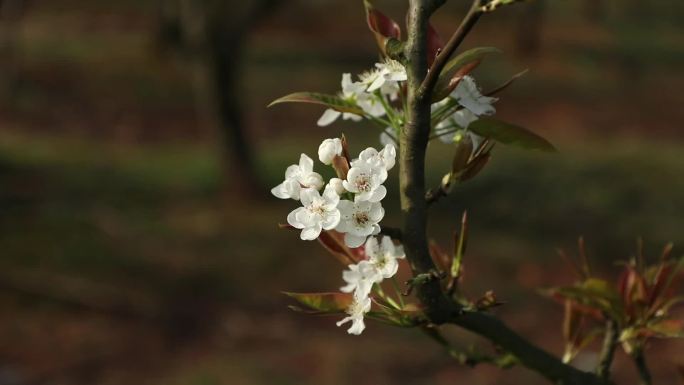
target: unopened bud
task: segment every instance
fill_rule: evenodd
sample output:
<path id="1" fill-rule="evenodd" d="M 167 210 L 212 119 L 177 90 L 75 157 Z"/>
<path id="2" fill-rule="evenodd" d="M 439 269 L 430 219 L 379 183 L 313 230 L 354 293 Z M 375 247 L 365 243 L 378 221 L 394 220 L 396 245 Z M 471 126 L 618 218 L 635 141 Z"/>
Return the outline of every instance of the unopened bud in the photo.
<path id="1" fill-rule="evenodd" d="M 335 156 L 332 160 L 332 166 L 336 172 L 338 178 L 342 180 L 347 180 L 347 174 L 350 168 L 347 158 L 340 156 Z"/>
<path id="2" fill-rule="evenodd" d="M 329 182 L 329 186 L 330 184 L 334 189 L 339 196 L 347 191 L 344 187 L 343 184 L 343 180 L 339 178 L 331 178 Z"/>
<path id="3" fill-rule="evenodd" d="M 338 138 L 334 138 L 330 139 L 325 139 L 319 147 L 318 152 L 319 159 L 323 164 L 327 165 L 331 164 L 335 156 L 339 156 L 342 155 L 343 149 L 341 140 Z"/>

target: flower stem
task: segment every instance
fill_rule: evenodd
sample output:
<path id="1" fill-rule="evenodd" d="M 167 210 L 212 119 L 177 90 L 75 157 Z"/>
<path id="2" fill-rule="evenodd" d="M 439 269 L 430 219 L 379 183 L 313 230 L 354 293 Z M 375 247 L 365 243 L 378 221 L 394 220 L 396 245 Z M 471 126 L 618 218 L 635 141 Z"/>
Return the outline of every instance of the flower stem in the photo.
<path id="1" fill-rule="evenodd" d="M 391 280 L 392 283 L 396 293 L 398 299 L 402 309 L 405 307 L 405 303 L 403 297 L 401 289 L 396 279 L 396 276 L 393 276 Z"/>
<path id="2" fill-rule="evenodd" d="M 642 347 L 639 347 L 633 352 L 632 357 L 640 378 L 641 380 L 641 385 L 652 385 L 652 378 L 648 367 L 645 358 Z"/>

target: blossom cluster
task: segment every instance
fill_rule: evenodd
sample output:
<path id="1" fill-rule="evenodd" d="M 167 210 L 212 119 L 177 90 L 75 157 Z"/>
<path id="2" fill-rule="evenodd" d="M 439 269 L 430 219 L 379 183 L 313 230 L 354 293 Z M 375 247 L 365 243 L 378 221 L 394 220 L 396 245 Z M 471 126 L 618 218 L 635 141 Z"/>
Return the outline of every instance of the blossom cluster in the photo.
<path id="1" fill-rule="evenodd" d="M 349 161 L 344 155 L 343 143 L 339 137 L 323 140 L 318 150 L 319 161 L 326 165 L 337 165 L 338 175 L 345 178 L 331 178 L 326 185 L 321 175 L 313 171 L 314 161 L 305 154 L 301 154 L 299 164 L 290 166 L 286 169 L 284 181 L 270 191 L 278 198 L 299 200 L 302 206 L 292 211 L 287 217 L 288 225 L 301 230 L 300 236 L 301 240 L 316 240 L 323 230 L 334 230 L 344 235 L 344 244 L 350 248 L 357 248 L 365 245 L 365 253 L 368 259 L 351 266 L 342 276 L 348 284 L 341 290 L 346 293 L 354 292 L 354 301 L 348 310 L 349 316 L 339 323 L 354 322 L 348 333 L 357 334 L 364 330 L 363 317 L 370 309 L 370 300 L 369 295 L 374 284 L 392 276 L 396 273 L 398 266 L 396 259 L 403 256 L 403 252 L 396 248 L 389 237 L 383 237 L 380 242 L 373 236 L 380 233 L 380 223 L 385 213 L 380 201 L 387 195 L 387 189 L 383 184 L 388 176 L 388 171 L 395 167 L 396 149 L 392 144 L 386 145 L 381 151 L 371 148 L 364 149 L 356 159 Z"/>
<path id="2" fill-rule="evenodd" d="M 343 74 L 341 83 L 342 89 L 340 96 L 345 102 L 357 105 L 368 117 L 379 118 L 389 113 L 386 97 L 391 101 L 396 100 L 400 91 L 400 83 L 407 80 L 406 68 L 400 63 L 392 59 L 388 59 L 382 63 L 376 63 L 375 69 L 359 74 L 359 81 L 353 81 L 350 73 Z M 344 120 L 361 121 L 363 116 L 348 112 L 342 112 L 329 107 L 317 121 L 318 126 L 326 126 L 332 123 L 341 116 Z"/>
<path id="3" fill-rule="evenodd" d="M 270 191 L 278 198 L 299 200 L 302 205 L 287 216 L 288 225 L 301 230 L 301 240 L 316 240 L 323 230 L 335 230 L 346 235 L 343 240 L 347 246 L 353 248 L 363 245 L 368 236 L 380 233 L 380 223 L 385 213 L 380 201 L 386 196 L 387 190 L 383 184 L 387 178 L 388 172 L 395 164 L 396 148 L 389 143 L 381 152 L 373 148 L 367 148 L 360 153 L 358 158 L 351 161 L 344 180 L 339 178 L 332 178 L 325 186 L 321 175 L 313 171 L 313 160 L 305 154 L 301 154 L 299 164 L 289 166 L 285 173 L 285 180 Z M 342 158 L 343 150 L 341 140 L 336 138 L 323 141 L 319 148 L 319 160 L 325 164 L 332 164 L 334 158 Z"/>
<path id="4" fill-rule="evenodd" d="M 340 117 L 344 120 L 361 121 L 364 117 L 375 123 L 382 125 L 384 129 L 380 135 L 380 141 L 383 145 L 399 143 L 397 138 L 405 121 L 404 111 L 396 106 L 397 100 L 404 96 L 402 92 L 407 76 L 405 68 L 401 63 L 388 58 L 384 62 L 375 64 L 375 69 L 359 74 L 356 82 L 348 72 L 342 75 L 340 99 L 345 102 L 358 107 L 359 113 L 340 111 L 332 107 L 325 110 L 317 122 L 318 126 L 328 126 Z M 472 76 L 464 75 L 448 96 L 432 105 L 433 126 L 434 136 L 446 143 L 458 142 L 465 134 L 469 135 L 476 148 L 484 139 L 468 129 L 469 125 L 483 116 L 493 115 L 496 111 L 493 105 L 498 98 L 483 95 Z"/>
<path id="5" fill-rule="evenodd" d="M 338 138 L 325 139 L 318 148 L 318 158 L 322 164 L 333 167 L 337 175 L 326 183 L 321 175 L 314 171 L 314 160 L 302 153 L 298 164 L 289 166 L 285 173 L 285 180 L 271 190 L 273 195 L 282 199 L 295 199 L 302 205 L 288 214 L 287 221 L 290 226 L 300 231 L 301 240 L 316 240 L 323 231 L 334 231 L 343 235 L 344 244 L 365 257 L 357 263 L 349 265 L 341 276 L 346 283 L 340 290 L 352 294 L 353 301 L 346 311 L 348 316 L 339 322 L 338 326 L 351 322 L 348 333 L 358 335 L 365 329 L 364 318 L 370 310 L 372 302 L 371 296 L 374 290 L 382 297 L 380 283 L 396 274 L 400 259 L 404 258 L 403 248 L 395 244 L 389 236 L 380 237 L 380 222 L 386 214 L 381 202 L 388 193 L 384 183 L 395 163 L 399 135 L 406 120 L 404 109 L 406 70 L 402 64 L 392 59 L 386 59 L 371 70 L 358 75 L 356 81 L 349 72 L 342 75 L 341 92 L 335 97 L 336 103 L 327 103 L 329 107 L 318 120 L 318 126 L 327 126 L 338 119 L 360 121 L 365 118 L 383 128 L 380 139 L 384 147 L 379 151 L 371 147 L 364 149 L 355 159 L 350 159 L 344 142 Z M 458 142 L 463 135 L 469 135 L 477 148 L 483 139 L 468 130 L 469 125 L 480 117 L 496 113 L 493 104 L 497 99 L 482 94 L 471 76 L 464 76 L 444 99 L 432 105 L 433 136 L 447 143 Z"/>
<path id="6" fill-rule="evenodd" d="M 353 293 L 353 303 L 347 310 L 348 316 L 336 324 L 340 326 L 348 322 L 352 322 L 352 326 L 348 329 L 348 333 L 358 335 L 365 329 L 364 316 L 370 309 L 371 300 L 370 293 L 375 284 L 379 284 L 385 279 L 391 278 L 397 273 L 399 265 L 398 260 L 405 257 L 402 246 L 395 246 L 390 237 L 384 235 L 379 242 L 377 237 L 371 237 L 366 241 L 364 250 L 368 259 L 349 266 L 347 270 L 343 272 L 343 278 L 346 283 L 340 290 L 346 293 Z"/>

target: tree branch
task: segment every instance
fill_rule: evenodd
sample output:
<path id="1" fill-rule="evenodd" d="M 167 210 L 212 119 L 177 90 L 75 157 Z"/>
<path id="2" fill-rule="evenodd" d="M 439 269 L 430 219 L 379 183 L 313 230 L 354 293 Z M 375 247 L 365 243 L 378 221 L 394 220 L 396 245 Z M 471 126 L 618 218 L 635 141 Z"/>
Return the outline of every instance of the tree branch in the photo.
<path id="1" fill-rule="evenodd" d="M 405 55 L 407 59 L 407 119 L 406 124 L 400 135 L 400 195 L 403 220 L 404 248 L 414 276 L 437 271 L 429 252 L 426 232 L 427 226 L 427 205 L 425 201 L 425 158 L 431 123 L 430 100 L 418 93 L 427 71 L 427 39 L 428 21 L 431 13 L 442 3 L 428 0 L 410 0 L 408 23 L 408 38 L 405 48 Z M 426 314 L 432 323 L 444 323 L 459 311 L 460 307 L 449 300 L 442 290 L 439 279 L 422 280 L 415 288 L 419 299 L 425 307 Z"/>
<path id="2" fill-rule="evenodd" d="M 452 323 L 481 336 L 514 355 L 522 365 L 540 374 L 553 383 L 565 385 L 589 385 L 610 384 L 610 382 L 602 379 L 592 373 L 584 372 L 564 363 L 556 357 L 534 345 L 512 330 L 500 320 L 490 314 L 479 312 L 466 312 L 450 321 Z"/>
<path id="3" fill-rule="evenodd" d="M 410 0 L 408 23 L 408 39 L 405 46 L 405 55 L 407 62 L 407 120 L 399 138 L 400 144 L 399 164 L 400 170 L 400 193 L 403 222 L 403 245 L 414 277 L 429 277 L 418 281 L 414 279 L 414 286 L 429 322 L 433 324 L 452 323 L 481 336 L 513 355 L 524 366 L 539 373 L 556 384 L 569 385 L 604 385 L 609 383 L 594 374 L 581 371 L 563 362 L 549 353 L 537 347 L 509 328 L 501 321 L 487 313 L 464 311 L 462 306 L 448 297 L 442 289 L 439 278 L 435 276 L 436 268 L 429 252 L 426 232 L 428 205 L 425 198 L 425 156 L 431 128 L 431 94 L 438 76 L 449 58 L 472 28 L 482 13 L 481 0 L 475 0 L 466 17 L 436 60 L 431 71 L 427 72 L 427 33 L 429 17 L 444 0 Z"/>
<path id="4" fill-rule="evenodd" d="M 483 13 L 482 7 L 484 0 L 474 0 L 468 12 L 459 26 L 442 50 L 436 58 L 422 84 L 419 93 L 426 96 L 431 94 L 436 84 L 440 74 L 450 58 L 463 41 L 467 35 L 477 22 Z"/>
<path id="5" fill-rule="evenodd" d="M 616 321 L 612 320 L 608 320 L 606 323 L 605 335 L 598 365 L 595 373 L 604 380 L 608 380 L 610 377 L 610 369 L 614 356 L 615 348 L 616 350 L 619 334 L 618 325 Z"/>
<path id="6" fill-rule="evenodd" d="M 632 354 L 633 361 L 637 369 L 639 376 L 641 380 L 641 385 L 652 385 L 652 380 L 651 376 L 650 371 L 647 365 L 642 347 L 638 347 Z"/>

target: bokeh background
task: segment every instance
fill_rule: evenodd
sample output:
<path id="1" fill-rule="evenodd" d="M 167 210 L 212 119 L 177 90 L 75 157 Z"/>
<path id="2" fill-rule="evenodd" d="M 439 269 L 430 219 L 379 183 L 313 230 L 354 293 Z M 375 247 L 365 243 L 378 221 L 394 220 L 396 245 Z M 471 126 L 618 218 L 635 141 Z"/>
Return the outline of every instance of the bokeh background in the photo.
<path id="1" fill-rule="evenodd" d="M 322 129 L 314 124 L 322 110 L 316 106 L 282 105 L 266 109 L 268 102 L 291 91 L 337 92 L 342 72 L 359 73 L 377 60 L 375 42 L 366 28 L 361 0 L 202 1 L 2 0 L 0 4 L 0 385 L 49 384 L 493 384 L 542 384 L 538 376 L 523 369 L 462 368 L 418 332 L 371 323 L 362 337 L 349 336 L 330 319 L 291 313 L 280 291 L 329 291 L 339 288 L 341 267 L 314 242 L 304 243 L 293 233 L 276 228 L 295 204 L 270 198 L 267 190 L 281 181 L 283 170 L 304 152 L 314 155 L 320 140 L 346 133 L 353 153 L 379 142 L 375 126 L 342 122 Z M 574 254 L 577 236 L 584 234 L 594 268 L 611 278 L 617 273 L 613 262 L 634 255 L 637 237 L 644 237 L 646 253 L 655 259 L 665 242 L 674 241 L 677 256 L 684 252 L 684 146 L 681 129 L 684 118 L 684 6 L 680 0 L 542 0 L 504 9 L 483 19 L 465 44 L 499 46 L 505 53 L 488 59 L 474 73 L 485 90 L 526 68 L 531 71 L 500 96 L 498 116 L 543 134 L 561 150 L 552 156 L 499 147 L 487 170 L 434 207 L 430 231 L 445 248 L 464 208 L 469 210 L 471 226 L 465 289 L 473 298 L 492 288 L 506 305 L 496 311 L 515 328 L 549 350 L 562 354 L 561 307 L 538 294 L 537 288 L 572 282 L 573 276 L 555 252 L 558 247 Z M 657 384 L 677 384 L 676 364 L 683 364 L 683 342 L 654 341 L 648 352 Z M 444 39 L 453 31 L 468 4 L 451 0 L 433 19 Z M 449 166 L 452 147 L 436 143 L 430 147 L 429 179 L 435 183 Z M 634 384 L 634 370 L 621 353 L 613 366 L 619 382 Z M 397 20 L 404 20 L 405 1 L 375 1 L 376 5 Z M 386 225 L 398 225 L 398 199 L 392 193 L 386 200 Z M 462 345 L 487 343 L 455 329 L 448 334 Z M 586 368 L 595 358 L 590 349 L 576 363 Z"/>

